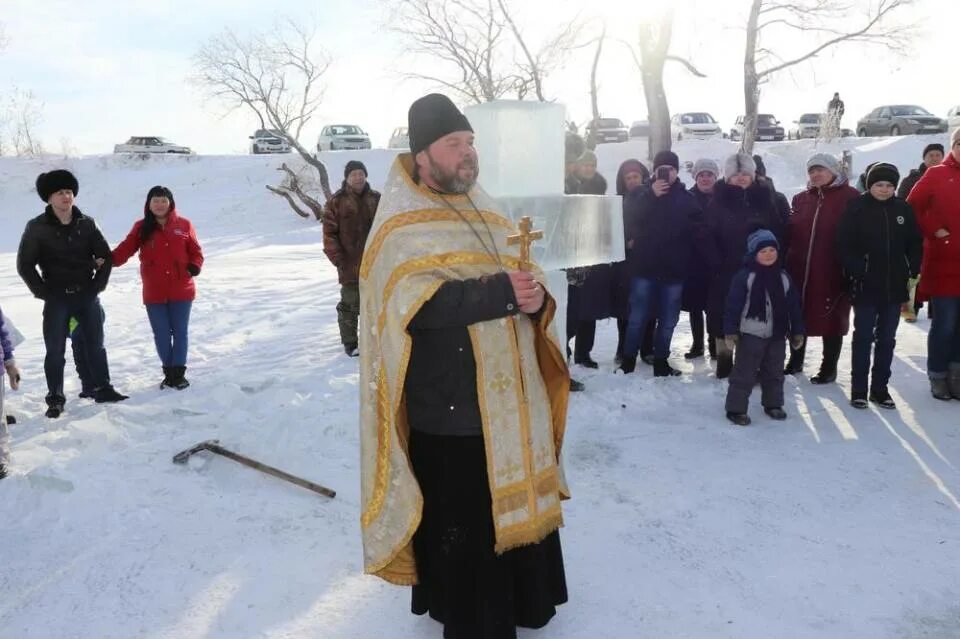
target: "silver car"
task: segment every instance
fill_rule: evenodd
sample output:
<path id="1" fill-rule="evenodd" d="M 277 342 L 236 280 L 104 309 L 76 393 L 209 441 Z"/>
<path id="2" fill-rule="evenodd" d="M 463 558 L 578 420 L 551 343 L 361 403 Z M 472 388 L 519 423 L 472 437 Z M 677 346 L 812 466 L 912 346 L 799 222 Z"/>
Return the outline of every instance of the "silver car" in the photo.
<path id="1" fill-rule="evenodd" d="M 280 153 L 289 153 L 291 150 L 291 146 L 287 140 L 283 138 L 279 131 L 273 130 L 259 129 L 249 139 L 251 140 L 250 151 L 253 154 Z"/>
<path id="2" fill-rule="evenodd" d="M 858 121 L 857 128 L 857 134 L 861 137 L 890 135 L 895 136 L 910 134 L 930 134 L 945 133 L 948 128 L 947 120 L 933 115 L 921 107 L 914 105 L 889 105 L 879 107 Z"/>
<path id="3" fill-rule="evenodd" d="M 356 125 L 328 125 L 323 128 L 318 139 L 317 151 L 338 150 L 354 150 L 371 149 L 371 142 L 369 136 L 362 128 Z"/>
<path id="4" fill-rule="evenodd" d="M 388 148 L 391 149 L 409 149 L 409 142 L 408 127 L 397 127 L 393 132 L 389 141 Z"/>

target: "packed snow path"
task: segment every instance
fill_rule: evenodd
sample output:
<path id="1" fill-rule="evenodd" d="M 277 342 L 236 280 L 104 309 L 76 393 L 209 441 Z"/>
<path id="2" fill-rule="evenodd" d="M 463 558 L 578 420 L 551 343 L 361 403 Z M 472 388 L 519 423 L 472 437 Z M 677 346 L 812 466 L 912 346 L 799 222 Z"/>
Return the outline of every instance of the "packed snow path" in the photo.
<path id="1" fill-rule="evenodd" d="M 145 191 L 156 182 L 173 188 L 181 213 L 194 221 L 208 256 L 193 313 L 188 375 L 194 386 L 183 392 L 157 390 L 160 377 L 134 263 L 116 270 L 105 295 L 107 346 L 114 383 L 132 399 L 106 407 L 76 399 L 79 386 L 68 354 L 68 411 L 56 422 L 44 418 L 40 301 L 30 298 L 14 269 L 14 256 L 22 225 L 42 208 L 31 188 L 37 173 L 63 163 L 0 159 L 0 214 L 7 230 L 0 242 L 0 304 L 28 338 L 16 353 L 24 376 L 22 391 L 6 395 L 14 415 L 12 476 L 0 482 L 0 637 L 201 638 L 289 637 L 422 639 L 440 637 L 438 624 L 409 614 L 409 591 L 361 574 L 357 421 L 356 362 L 343 356 L 336 329 L 337 275 L 321 254 L 319 225 L 298 219 L 261 186 L 276 179 L 277 158 L 158 158 L 146 163 L 110 157 L 68 161 L 81 181 L 79 207 L 96 218 L 114 246 L 141 213 Z M 682 378 L 654 380 L 648 367 L 629 377 L 612 375 L 615 325 L 601 322 L 595 352 L 601 371 L 574 370 L 589 390 L 573 397 L 564 456 L 574 499 L 565 504 L 566 526 L 562 533 L 571 599 L 545 631 L 520 633 L 528 638 L 950 638 L 960 633 L 960 402 L 935 402 L 926 388 L 926 314 L 916 325 L 901 325 L 891 389 L 900 411 L 856 411 L 848 406 L 849 348 L 846 344 L 839 384 L 816 388 L 804 377 L 787 381 L 787 423 L 772 423 L 752 401 L 753 427 L 736 429 L 723 418 L 724 385 L 713 378 L 710 363 L 687 364 L 680 356 L 690 342 L 684 319 L 673 349 Z M 331 501 L 223 459 L 197 455 L 186 468 L 171 463 L 172 454 L 210 437 L 230 448 L 338 490 Z M 802 149 L 771 144 L 768 164 L 782 189 L 802 178 Z M 912 139 L 884 149 L 905 171 L 918 152 Z M 682 160 L 705 152 L 721 160 L 727 145 L 679 147 Z M 375 187 L 391 154 L 371 152 L 366 157 Z M 820 353 L 814 339 L 807 365 L 813 372 Z M 330 173 L 337 176 L 346 157 L 335 153 Z"/>

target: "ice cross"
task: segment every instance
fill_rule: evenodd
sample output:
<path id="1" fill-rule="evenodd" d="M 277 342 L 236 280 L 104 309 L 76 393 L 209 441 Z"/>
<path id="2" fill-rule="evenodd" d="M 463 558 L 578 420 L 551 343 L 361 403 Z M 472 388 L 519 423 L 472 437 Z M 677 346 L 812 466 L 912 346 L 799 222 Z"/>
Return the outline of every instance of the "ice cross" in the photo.
<path id="1" fill-rule="evenodd" d="M 532 231 L 533 225 L 530 216 L 522 216 L 518 225 L 520 233 L 514 235 L 508 236 L 507 240 L 508 246 L 520 244 L 519 266 L 521 270 L 529 270 L 530 266 L 530 248 L 533 242 L 544 238 L 543 230 Z"/>
<path id="2" fill-rule="evenodd" d="M 562 345 L 565 340 L 565 313 L 567 288 L 565 269 L 620 261 L 624 260 L 624 241 L 621 198 L 617 196 L 564 195 L 565 131 L 566 108 L 560 104 L 522 101 L 496 101 L 468 107 L 465 112 L 475 132 L 475 142 L 480 158 L 480 186 L 500 204 L 503 213 L 516 224 L 522 225 L 525 216 L 543 232 L 543 240 L 532 247 L 532 258 L 547 272 L 549 289 L 561 309 L 553 320 Z"/>

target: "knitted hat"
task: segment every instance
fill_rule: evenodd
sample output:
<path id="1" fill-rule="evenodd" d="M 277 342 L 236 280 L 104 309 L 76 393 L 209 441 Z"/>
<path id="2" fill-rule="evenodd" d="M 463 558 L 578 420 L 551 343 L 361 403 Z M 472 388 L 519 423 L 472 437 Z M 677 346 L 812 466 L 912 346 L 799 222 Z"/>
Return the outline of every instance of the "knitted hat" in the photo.
<path id="1" fill-rule="evenodd" d="M 408 114 L 408 129 L 411 153 L 414 155 L 426 149 L 434 142 L 451 133 L 462 131 L 474 132 L 467 119 L 447 96 L 441 94 L 433 93 L 420 98 L 411 105 Z"/>
<path id="2" fill-rule="evenodd" d="M 79 187 L 78 180 L 69 170 L 59 169 L 45 173 L 41 173 L 36 180 L 36 190 L 41 200 L 48 202 L 53 194 L 64 189 L 68 189 L 72 191 L 74 196 L 78 195 Z"/>
<path id="3" fill-rule="evenodd" d="M 756 165 L 753 159 L 750 155 L 742 153 L 738 153 L 731 156 L 726 160 L 724 170 L 724 177 L 728 179 L 740 173 L 746 173 L 755 177 L 756 173 Z"/>
<path id="4" fill-rule="evenodd" d="M 365 176 L 368 176 L 367 168 L 365 166 L 362 161 L 355 160 L 351 160 L 346 163 L 344 170 L 344 179 L 348 178 L 351 173 L 356 170 L 362 170 Z"/>
<path id="5" fill-rule="evenodd" d="M 770 231 L 766 229 L 758 229 L 749 235 L 747 239 L 747 249 L 748 253 L 751 257 L 755 257 L 758 252 L 764 248 L 773 247 L 779 250 L 779 243 L 775 235 Z"/>
<path id="6" fill-rule="evenodd" d="M 923 151 L 922 157 L 926 158 L 927 154 L 932 151 L 938 151 L 942 154 L 945 154 L 945 150 L 943 145 L 938 143 L 931 143 L 926 146 Z"/>
<path id="7" fill-rule="evenodd" d="M 577 164 L 585 164 L 592 165 L 596 167 L 598 162 L 596 154 L 593 151 L 587 150 L 582 153 L 582 154 L 577 160 Z"/>
<path id="8" fill-rule="evenodd" d="M 884 181 L 890 183 L 895 187 L 898 185 L 900 178 L 899 172 L 894 165 L 887 163 L 877 163 L 870 168 L 866 176 L 866 185 L 868 189 L 878 182 Z"/>
<path id="9" fill-rule="evenodd" d="M 840 164 L 838 159 L 833 155 L 826 153 L 817 153 L 810 158 L 807 163 L 807 171 L 809 172 L 812 168 L 817 167 L 827 168 L 833 175 L 838 176 L 840 175 Z"/>
<path id="10" fill-rule="evenodd" d="M 677 155 L 671 151 L 660 151 L 655 155 L 653 163 L 654 169 L 664 166 L 670 166 L 679 172 L 679 159 Z"/>
<path id="11" fill-rule="evenodd" d="M 707 158 L 701 158 L 694 163 L 692 171 L 694 178 L 698 177 L 701 173 L 706 172 L 712 173 L 715 177 L 720 178 L 720 172 L 718 164 L 714 160 Z"/>

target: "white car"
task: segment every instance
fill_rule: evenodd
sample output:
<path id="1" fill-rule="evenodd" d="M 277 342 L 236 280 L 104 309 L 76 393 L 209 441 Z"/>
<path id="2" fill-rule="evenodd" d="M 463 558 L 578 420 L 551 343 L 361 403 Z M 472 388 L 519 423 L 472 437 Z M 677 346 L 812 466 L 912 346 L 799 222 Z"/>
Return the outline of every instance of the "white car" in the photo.
<path id="1" fill-rule="evenodd" d="M 823 114 L 817 113 L 805 113 L 798 120 L 794 121 L 795 127 L 789 131 L 789 136 L 792 139 L 814 139 L 819 137 Z"/>
<path id="2" fill-rule="evenodd" d="M 409 149 L 409 142 L 408 127 L 397 127 L 393 132 L 389 141 L 388 148 L 391 149 Z"/>
<path id="3" fill-rule="evenodd" d="M 328 125 L 323 128 L 317 142 L 317 151 L 338 150 L 358 150 L 371 148 L 371 142 L 368 134 L 360 127 L 356 125 Z"/>
<path id="4" fill-rule="evenodd" d="M 255 154 L 282 153 L 289 153 L 291 150 L 291 146 L 287 140 L 276 130 L 259 129 L 252 135 L 248 137 L 251 141 L 250 148 L 250 153 Z"/>
<path id="5" fill-rule="evenodd" d="M 678 141 L 685 139 L 710 139 L 722 135 L 721 127 L 709 113 L 701 112 L 688 112 L 675 114 L 671 119 L 671 136 Z"/>
<path id="6" fill-rule="evenodd" d="M 947 115 L 948 127 L 948 131 L 952 133 L 956 129 L 960 128 L 960 105 L 954 107 L 949 111 Z"/>
<path id="7" fill-rule="evenodd" d="M 114 153 L 159 153 L 182 154 L 191 154 L 192 150 L 188 147 L 175 144 L 165 138 L 157 136 L 135 136 L 128 139 L 127 143 L 114 145 Z"/>

